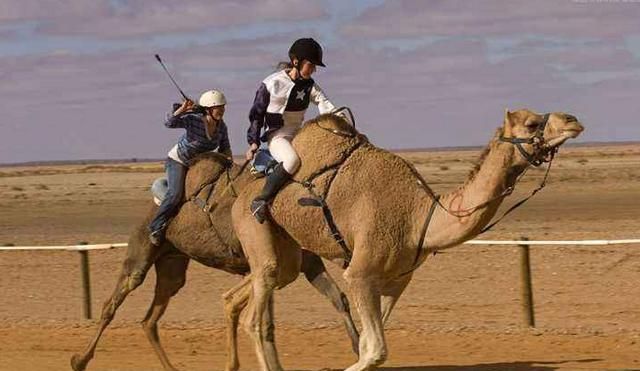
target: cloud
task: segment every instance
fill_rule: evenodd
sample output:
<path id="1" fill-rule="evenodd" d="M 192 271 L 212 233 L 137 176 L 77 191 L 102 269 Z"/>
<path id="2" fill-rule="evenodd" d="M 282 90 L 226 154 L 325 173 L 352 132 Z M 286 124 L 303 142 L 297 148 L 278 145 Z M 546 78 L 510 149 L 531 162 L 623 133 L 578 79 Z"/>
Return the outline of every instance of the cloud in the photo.
<path id="1" fill-rule="evenodd" d="M 630 4 L 587 4 L 568 2 L 519 3 L 503 2 L 463 3 L 468 12 L 454 11 L 456 2 L 415 2 L 398 0 L 367 11 L 333 35 L 325 47 L 326 67 L 313 76 L 337 105 L 352 107 L 360 129 L 376 144 L 388 148 L 484 145 L 501 121 L 504 109 L 530 108 L 539 111 L 568 111 L 578 116 L 588 127 L 581 140 L 639 140 L 640 134 L 634 119 L 640 115 L 640 106 L 635 103 L 640 86 L 640 60 L 631 47 L 637 40 L 621 31 L 633 28 L 617 8 L 633 14 Z M 210 25 L 208 20 L 194 25 L 164 25 L 165 13 L 186 14 L 207 6 L 202 0 L 173 5 L 164 0 L 144 5 L 114 0 L 87 4 L 70 0 L 68 9 L 22 7 L 3 15 L 7 19 L 31 19 L 42 31 L 77 34 L 86 33 L 96 38 L 122 38 L 118 48 L 95 49 L 88 54 L 62 44 L 43 52 L 0 57 L 0 96 L 6 109 L 0 122 L 0 162 L 52 159 L 127 157 L 162 157 L 182 132 L 162 127 L 165 111 L 180 96 L 152 55 L 158 52 L 184 91 L 195 98 L 202 91 L 212 88 L 223 89 L 229 101 L 226 117 L 235 153 L 246 147 L 247 114 L 260 81 L 270 73 L 277 62 L 284 59 L 291 41 L 302 34 L 318 37 L 325 34 L 311 22 L 284 28 L 292 13 L 274 13 L 284 4 L 300 4 L 298 17 L 322 17 L 323 10 L 294 2 L 271 2 L 274 19 L 281 17 L 263 34 L 257 31 L 266 26 L 257 14 L 241 15 L 242 11 L 261 5 L 252 0 L 235 3 L 218 3 L 228 17 L 211 27 L 223 35 L 206 44 L 193 34 L 172 33 L 177 29 Z M 257 34 L 248 36 L 219 26 L 225 22 L 243 22 Z M 588 19 L 594 5 L 605 25 L 595 29 L 587 22 L 571 18 Z M 150 37 L 155 31 L 182 42 L 162 46 Z M 23 38 L 26 29 L 13 24 L 0 30 L 7 38 L 17 31 Z M 516 25 L 539 30 L 540 34 L 514 33 Z M 79 12 L 92 10 L 81 24 L 60 25 L 80 19 Z M 130 25 L 125 19 L 133 19 L 140 24 Z M 579 9 L 570 14 L 569 6 Z"/>
<path id="2" fill-rule="evenodd" d="M 325 12 L 318 3 L 301 0 L 228 0 L 212 2 L 207 0 L 187 0 L 181 1 L 165 0 L 143 1 L 99 0 L 92 1 L 76 0 L 55 0 L 44 2 L 29 0 L 5 0 L 0 7 L 0 21 L 22 22 L 29 21 L 39 21 L 38 32 L 45 35 L 95 37 L 104 38 L 149 37 L 174 33 L 194 32 L 214 29 L 218 32 L 224 32 L 224 27 L 271 22 L 291 22 L 309 20 L 326 16 Z"/>
<path id="3" fill-rule="evenodd" d="M 382 5 L 364 11 L 361 16 L 344 26 L 342 31 L 344 35 L 353 38 L 375 39 L 380 38 L 438 36 L 483 36 L 521 34 L 531 34 L 586 38 L 591 37 L 607 37 L 620 36 L 640 32 L 640 25 L 637 21 L 640 11 L 640 3 L 616 1 L 606 2 L 588 2 L 547 0 L 533 1 L 520 0 L 514 1 L 489 0 L 472 2 L 460 0 L 435 0 L 431 1 L 411 0 L 385 1 Z"/>

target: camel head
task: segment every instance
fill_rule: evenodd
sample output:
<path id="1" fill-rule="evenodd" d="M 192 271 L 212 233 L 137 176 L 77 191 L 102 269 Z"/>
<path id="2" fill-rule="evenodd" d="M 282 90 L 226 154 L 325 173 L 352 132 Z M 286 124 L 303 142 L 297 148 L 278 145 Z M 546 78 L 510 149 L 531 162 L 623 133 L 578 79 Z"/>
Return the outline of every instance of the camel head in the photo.
<path id="1" fill-rule="evenodd" d="M 500 140 L 511 143 L 516 146 L 522 156 L 516 161 L 521 161 L 523 165 L 530 164 L 536 166 L 548 161 L 562 144 L 568 139 L 575 138 L 585 129 L 575 116 L 561 112 L 555 112 L 547 114 L 539 114 L 526 109 L 521 109 L 513 112 L 505 111 L 503 130 Z"/>

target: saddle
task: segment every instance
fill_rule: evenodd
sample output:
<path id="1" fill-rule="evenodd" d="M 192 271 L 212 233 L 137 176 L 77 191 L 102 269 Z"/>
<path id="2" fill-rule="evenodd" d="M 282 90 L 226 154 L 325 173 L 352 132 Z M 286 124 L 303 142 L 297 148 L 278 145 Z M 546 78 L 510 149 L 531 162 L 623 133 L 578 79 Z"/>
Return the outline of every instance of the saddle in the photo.
<path id="1" fill-rule="evenodd" d="M 151 192 L 153 196 L 154 203 L 159 206 L 165 198 L 168 191 L 168 182 L 166 177 L 160 177 L 155 179 L 151 187 Z"/>

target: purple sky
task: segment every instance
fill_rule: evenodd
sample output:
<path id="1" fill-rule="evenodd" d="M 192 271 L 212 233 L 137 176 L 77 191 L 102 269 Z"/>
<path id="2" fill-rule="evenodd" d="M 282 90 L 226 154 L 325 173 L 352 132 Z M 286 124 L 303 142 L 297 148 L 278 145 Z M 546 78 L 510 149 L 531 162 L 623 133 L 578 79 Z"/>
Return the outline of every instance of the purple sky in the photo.
<path id="1" fill-rule="evenodd" d="M 245 151 L 246 118 L 257 86 L 279 60 L 285 60 L 289 44 L 298 37 L 312 36 L 323 43 L 327 67 L 313 76 L 336 104 L 352 107 L 359 127 L 377 145 L 387 148 L 403 148 L 484 145 L 502 120 L 504 109 L 529 108 L 538 111 L 565 111 L 577 115 L 588 128 L 579 141 L 640 141 L 640 0 L 470 1 L 441 0 L 385 1 L 375 0 L 343 1 L 265 0 L 218 1 L 202 0 L 89 0 L 3 0 L 0 4 L 0 93 L 4 115 L 0 121 L 0 163 L 31 161 L 112 158 L 162 158 L 183 131 L 163 128 L 164 115 L 178 94 L 152 55 L 159 52 L 184 90 L 195 98 L 205 89 L 222 88 L 229 100 L 226 117 L 235 154 Z M 313 107 L 306 116 L 311 118 L 317 111 Z"/>

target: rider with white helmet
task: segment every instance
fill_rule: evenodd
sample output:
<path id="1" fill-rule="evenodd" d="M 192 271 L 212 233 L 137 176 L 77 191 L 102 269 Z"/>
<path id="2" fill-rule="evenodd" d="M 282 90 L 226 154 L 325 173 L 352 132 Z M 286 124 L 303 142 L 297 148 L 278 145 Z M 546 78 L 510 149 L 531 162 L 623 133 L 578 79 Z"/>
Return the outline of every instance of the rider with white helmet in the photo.
<path id="1" fill-rule="evenodd" d="M 178 210 L 184 194 L 184 183 L 188 167 L 194 158 L 201 153 L 212 151 L 216 151 L 230 158 L 232 157 L 227 128 L 223 118 L 225 112 L 226 98 L 220 90 L 209 90 L 202 94 L 198 102 L 199 107 L 196 107 L 192 101 L 186 100 L 167 119 L 165 126 L 169 128 L 183 128 L 187 131 L 172 148 L 169 152 L 165 165 L 168 184 L 168 192 L 160 205 L 156 215 L 149 225 L 151 243 L 158 246 L 163 242 L 165 231 L 170 219 Z"/>

